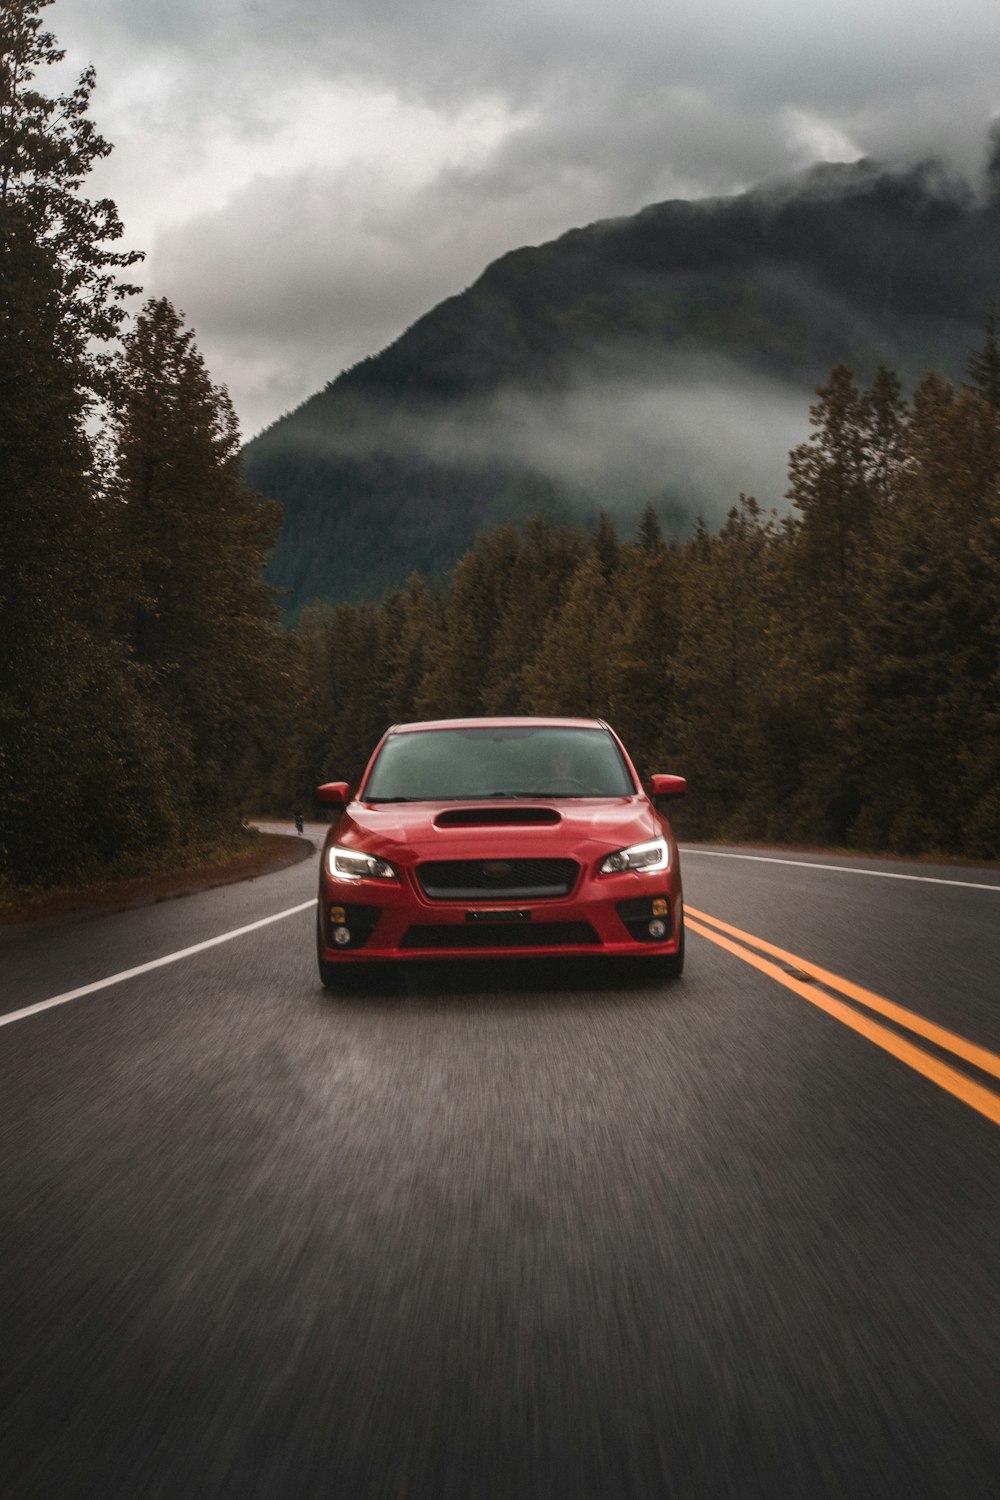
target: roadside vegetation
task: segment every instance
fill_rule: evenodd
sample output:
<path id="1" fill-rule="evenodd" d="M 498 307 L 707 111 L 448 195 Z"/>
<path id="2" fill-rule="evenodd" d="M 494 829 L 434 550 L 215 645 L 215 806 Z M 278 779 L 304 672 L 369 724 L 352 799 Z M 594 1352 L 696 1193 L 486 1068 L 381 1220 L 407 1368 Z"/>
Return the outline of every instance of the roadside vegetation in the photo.
<path id="1" fill-rule="evenodd" d="M 95 76 L 88 69 L 68 94 L 43 93 L 38 77 L 63 57 L 41 19 L 50 0 L 5 0 L 0 10 L 0 498 L 0 881 L 7 890 L 93 882 L 106 875 L 186 863 L 196 849 L 232 849 L 248 841 L 241 824 L 249 786 L 265 780 L 286 698 L 288 643 L 278 630 L 272 594 L 260 578 L 281 521 L 279 508 L 247 490 L 241 474 L 239 432 L 226 392 L 212 385 L 189 331 L 166 299 L 150 300 L 129 325 L 125 306 L 140 290 L 130 278 L 140 255 L 118 248 L 124 232 L 113 202 L 86 198 L 86 175 L 110 149 L 88 117 Z"/>
<path id="2" fill-rule="evenodd" d="M 173 852 L 156 868 L 147 860 L 136 861 L 131 874 L 124 863 L 96 868 L 91 878 L 66 884 L 47 882 L 32 888 L 0 881 L 0 928 L 87 913 L 100 914 L 158 903 L 238 881 L 256 878 L 311 857 L 315 846 L 306 839 L 295 839 L 287 833 L 263 831 L 250 838 L 243 836 L 227 844 L 194 843 Z"/>
<path id="3" fill-rule="evenodd" d="M 932 373 L 904 400 L 894 375 L 882 370 L 867 391 L 838 365 L 811 410 L 813 436 L 790 455 L 791 516 L 780 517 L 743 496 L 717 534 L 701 525 L 686 542 L 665 541 L 651 509 L 633 538 L 620 539 L 606 516 L 589 529 L 561 528 L 540 518 L 483 533 L 440 587 L 416 575 L 378 602 L 307 608 L 296 631 L 283 631 L 262 571 L 281 527 L 281 509 L 245 486 L 237 421 L 225 391 L 213 384 L 183 318 L 165 298 L 151 299 L 130 319 L 138 254 L 118 248 L 124 232 L 113 203 L 85 198 L 88 171 L 110 148 L 90 122 L 91 71 L 66 95 L 45 95 L 35 77 L 62 57 L 40 17 L 52 0 L 2 0 L 0 21 L 0 900 L 239 857 L 250 839 L 245 814 L 307 809 L 317 781 L 356 776 L 386 725 L 415 717 L 531 712 L 604 716 L 620 730 L 643 769 L 687 775 L 693 792 L 677 823 L 686 836 L 1000 858 L 1000 353 L 992 314 L 961 389 Z"/>

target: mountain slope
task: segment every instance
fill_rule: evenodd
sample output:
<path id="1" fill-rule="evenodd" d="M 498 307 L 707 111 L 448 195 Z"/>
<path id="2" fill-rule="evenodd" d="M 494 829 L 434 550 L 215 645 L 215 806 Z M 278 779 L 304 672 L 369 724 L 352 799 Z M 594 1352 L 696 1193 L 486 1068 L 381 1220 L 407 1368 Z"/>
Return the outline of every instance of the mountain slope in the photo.
<path id="1" fill-rule="evenodd" d="M 482 528 L 539 511 L 557 519 L 581 519 L 603 508 L 630 520 L 651 500 L 674 530 L 724 513 L 741 489 L 755 489 L 765 504 L 780 500 L 787 447 L 805 435 L 812 388 L 841 360 L 867 381 L 881 362 L 911 380 L 932 366 L 960 379 L 966 351 L 980 342 L 984 312 L 997 287 L 1000 203 L 981 201 L 931 163 L 900 173 L 865 162 L 821 167 L 789 183 L 724 199 L 656 204 L 635 216 L 572 230 L 550 244 L 513 251 L 492 264 L 471 287 L 427 313 L 386 350 L 354 367 L 249 444 L 245 453 L 249 483 L 283 503 L 287 519 L 270 573 L 293 616 L 308 599 L 369 596 L 415 569 L 432 574 L 450 566 Z"/>

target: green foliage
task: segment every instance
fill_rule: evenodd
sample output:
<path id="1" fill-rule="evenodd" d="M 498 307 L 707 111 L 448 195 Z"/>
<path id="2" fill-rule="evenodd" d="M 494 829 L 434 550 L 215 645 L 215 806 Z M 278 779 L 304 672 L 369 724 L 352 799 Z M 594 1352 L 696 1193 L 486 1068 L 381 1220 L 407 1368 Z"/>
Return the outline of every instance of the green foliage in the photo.
<path id="1" fill-rule="evenodd" d="M 525 711 L 529 700 L 528 680 L 534 657 L 540 649 L 548 623 L 560 605 L 585 550 L 585 537 L 570 530 L 555 528 L 539 515 L 528 520 L 522 531 L 493 626 L 489 663 L 481 692 L 482 713 L 516 713 Z"/>
<path id="2" fill-rule="evenodd" d="M 106 148 L 85 117 L 92 77 L 85 75 L 72 95 L 51 100 L 31 86 L 35 70 L 61 56 L 39 24 L 40 3 L 10 3 L 0 13 L 0 411 L 0 505 L 0 873 L 20 883 L 72 878 L 109 853 L 141 851 L 174 826 L 171 793 L 159 748 L 159 712 L 144 701 L 144 681 L 114 623 L 124 578 L 117 518 L 88 428 L 101 362 L 92 345 L 115 328 L 120 310 L 113 305 L 112 269 L 130 261 L 104 247 L 119 231 L 112 204 L 90 204 L 79 194 L 83 173 Z"/>
<path id="3" fill-rule="evenodd" d="M 118 273 L 139 257 L 109 248 L 122 233 L 114 203 L 89 201 L 81 191 L 89 170 L 109 149 L 87 116 L 94 75 L 88 70 L 71 93 L 50 98 L 34 85 L 35 73 L 63 56 L 39 20 L 48 0 L 5 0 L 0 15 L 0 600 L 0 881 L 4 888 L 40 888 L 157 866 L 207 838 L 232 838 L 243 811 L 272 779 L 280 730 L 303 697 L 300 647 L 277 634 L 272 597 L 260 577 L 279 522 L 274 505 L 249 494 L 241 479 L 237 425 L 225 394 L 212 387 L 191 340 L 167 302 L 149 303 L 119 354 L 112 346 L 124 317 Z M 102 412 L 110 416 L 112 443 L 94 424 Z"/>
<path id="4" fill-rule="evenodd" d="M 807 206 L 735 199 L 728 209 L 676 204 L 498 261 L 470 292 L 346 378 L 331 407 L 355 448 L 330 454 L 324 398 L 304 409 L 308 444 L 275 428 L 255 450 L 258 472 L 293 467 L 309 502 L 292 505 L 285 536 L 310 553 L 309 593 L 329 593 L 333 552 L 351 560 L 358 592 L 372 583 L 364 559 L 377 551 L 396 585 L 380 601 L 309 608 L 295 633 L 281 634 L 263 568 L 278 535 L 279 510 L 245 486 L 236 417 L 169 301 L 149 301 L 122 342 L 121 271 L 137 258 L 112 248 L 123 232 L 114 205 L 82 194 L 90 167 L 110 149 L 89 121 L 90 70 L 67 96 L 46 97 L 33 80 L 62 56 L 39 19 L 50 0 L 4 0 L 0 23 L 0 887 L 62 885 L 113 870 L 158 867 L 207 840 L 233 840 L 247 809 L 291 810 L 322 779 L 358 780 L 371 747 L 390 722 L 416 717 L 531 712 L 608 716 L 622 731 L 642 771 L 681 770 L 693 785 L 679 825 L 700 837 L 824 840 L 841 845 L 1000 856 L 1000 415 L 995 313 L 962 390 L 929 375 L 904 406 L 896 376 L 881 368 L 867 391 L 841 363 L 818 390 L 811 437 L 790 455 L 791 518 L 781 521 L 744 496 L 720 529 L 667 543 L 649 507 L 632 542 L 621 542 L 603 514 L 587 531 L 564 526 L 563 495 L 518 463 L 449 467 L 372 440 L 398 430 L 415 384 L 426 414 L 478 386 L 493 392 L 526 372 L 552 390 L 568 349 L 603 340 L 610 307 L 628 354 L 654 303 L 657 337 L 680 342 L 775 328 L 771 352 L 805 338 L 795 294 L 759 275 L 735 282 L 720 266 L 757 266 L 760 246 L 823 245 L 819 260 L 857 278 L 868 307 L 884 297 L 883 267 L 901 221 L 924 223 L 921 183 L 897 184 L 892 210 L 863 176 L 846 216 L 820 194 Z M 980 232 L 971 219 L 953 239 L 957 285 Z M 659 286 L 666 246 L 673 284 Z M 106 410 L 111 442 L 92 427 Z"/>
<path id="5" fill-rule="evenodd" d="M 618 618 L 598 556 L 592 547 L 580 562 L 566 589 L 565 597 L 546 623 L 539 652 L 525 673 L 525 698 L 529 712 L 560 715 L 574 714 L 605 718 L 609 713 L 613 682 L 612 666 L 608 643 L 616 628 Z"/>
<path id="6" fill-rule="evenodd" d="M 442 630 L 425 681 L 414 697 L 421 717 L 428 715 L 448 717 L 484 712 L 484 689 L 490 678 L 490 665 L 518 551 L 517 535 L 512 528 L 506 527 L 482 537 L 456 567 L 443 609 Z"/>
<path id="7" fill-rule="evenodd" d="M 857 647 L 849 676 L 845 730 L 855 749 L 861 793 L 855 836 L 900 851 L 932 847 L 981 854 L 998 850 L 993 802 L 1000 766 L 1000 741 L 997 736 L 998 670 L 998 552 L 1000 548 L 1000 509 L 995 478 L 1000 460 L 1000 416 L 990 403 L 971 391 L 958 394 L 938 376 L 929 376 L 915 394 L 903 441 L 903 461 L 891 505 L 881 515 L 868 584 L 855 623 Z"/>
<path id="8" fill-rule="evenodd" d="M 225 391 L 213 386 L 189 331 L 167 300 L 149 301 L 126 337 L 115 370 L 116 404 L 112 421 L 117 460 L 113 489 L 126 537 L 131 577 L 123 623 L 136 663 L 145 671 L 155 696 L 177 725 L 175 737 L 187 755 L 186 804 L 199 821 L 237 819 L 247 792 L 269 757 L 275 712 L 282 702 L 291 705 L 284 655 L 275 626 L 273 597 L 260 575 L 281 521 L 278 507 L 247 490 L 241 475 L 237 421 Z"/>
<path id="9" fill-rule="evenodd" d="M 95 162 L 108 155 L 111 149 L 87 115 L 95 78 L 93 68 L 85 69 L 72 92 L 50 97 L 33 85 L 38 70 L 60 62 L 64 56 L 51 33 L 42 29 L 41 14 L 54 0 L 5 0 L 0 12 L 0 255 L 4 263 L 4 299 L 23 293 L 33 274 L 21 259 L 18 250 L 30 245 L 35 261 L 45 260 L 56 313 L 53 334 L 60 343 L 67 343 L 95 377 L 104 360 L 83 347 L 81 338 L 104 342 L 114 337 L 125 317 L 120 299 L 139 288 L 120 281 L 115 272 L 142 259 L 140 252 L 119 252 L 108 247 L 124 233 L 113 201 L 86 199 L 80 190 Z"/>
<path id="10" fill-rule="evenodd" d="M 965 367 L 972 386 L 994 409 L 1000 409 L 1000 344 L 998 340 L 996 300 L 992 299 L 988 308 L 985 320 L 983 345 L 968 356 Z"/>
<path id="11" fill-rule="evenodd" d="M 701 526 L 686 543 L 665 544 L 651 515 L 644 517 L 635 543 L 619 543 L 605 521 L 587 533 L 554 529 L 542 518 L 481 536 L 437 594 L 415 579 L 381 603 L 311 614 L 301 633 L 316 676 L 307 752 L 298 760 L 300 782 L 357 776 L 377 736 L 393 720 L 415 716 L 531 712 L 606 716 L 620 729 L 643 774 L 668 769 L 688 775 L 692 793 L 676 820 L 687 837 L 819 842 L 855 847 L 1000 856 L 1000 416 L 986 398 L 930 375 L 904 406 L 894 375 L 881 369 L 867 392 L 840 366 L 817 394 L 813 438 L 790 455 L 790 485 L 798 514 L 783 521 L 744 495 L 717 535 Z"/>
<path id="12" fill-rule="evenodd" d="M 769 784 L 768 714 L 786 665 L 781 648 L 776 591 L 782 533 L 751 497 L 741 497 L 718 535 L 699 534 L 681 563 L 682 608 L 677 613 L 674 643 L 667 666 L 676 702 L 667 744 L 673 758 L 680 757 L 699 793 L 688 825 L 734 839 L 760 833 L 760 820 L 775 791 Z"/>

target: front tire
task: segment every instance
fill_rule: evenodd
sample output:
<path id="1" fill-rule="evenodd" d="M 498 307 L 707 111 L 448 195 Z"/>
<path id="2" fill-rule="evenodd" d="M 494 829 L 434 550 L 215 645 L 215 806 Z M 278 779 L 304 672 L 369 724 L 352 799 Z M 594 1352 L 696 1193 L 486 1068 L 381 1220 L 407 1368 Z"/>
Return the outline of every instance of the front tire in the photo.
<path id="1" fill-rule="evenodd" d="M 325 959 L 323 955 L 322 942 L 321 917 L 317 910 L 316 932 L 317 960 L 320 981 L 324 988 L 331 993 L 337 992 L 341 988 L 343 973 L 343 968 L 336 963 Z"/>
<path id="2" fill-rule="evenodd" d="M 329 992 L 336 993 L 341 987 L 342 971 L 337 973 L 337 965 L 319 957 L 318 962 L 319 975 L 322 986 Z"/>
<path id="3" fill-rule="evenodd" d="M 384 991 L 391 992 L 395 985 L 395 973 L 392 965 L 377 961 L 361 965 L 328 960 L 323 956 L 320 920 L 317 914 L 317 963 L 321 984 L 330 993 L 339 995 L 348 994 L 369 994 Z"/>
<path id="4" fill-rule="evenodd" d="M 675 980 L 680 978 L 683 972 L 685 957 L 685 931 L 682 923 L 679 938 L 678 948 L 675 954 L 666 956 L 659 960 L 661 975 L 666 980 Z"/>
<path id="5" fill-rule="evenodd" d="M 636 980 L 642 980 L 654 986 L 671 983 L 681 977 L 684 968 L 685 950 L 684 930 L 682 926 L 676 953 L 659 956 L 637 957 L 632 962 Z"/>

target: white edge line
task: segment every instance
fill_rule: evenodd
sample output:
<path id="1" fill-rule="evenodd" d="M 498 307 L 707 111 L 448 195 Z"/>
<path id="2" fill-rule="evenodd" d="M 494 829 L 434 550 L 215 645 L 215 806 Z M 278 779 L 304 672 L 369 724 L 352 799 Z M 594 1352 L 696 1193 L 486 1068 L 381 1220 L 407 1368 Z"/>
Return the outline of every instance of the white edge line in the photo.
<path id="1" fill-rule="evenodd" d="M 201 952 L 308 909 L 316 905 L 316 897 L 309 901 L 173 953 L 16 1011 L 0 1015 L 0 1028 L 35 1014 L 66 1003 Z"/>
<path id="2" fill-rule="evenodd" d="M 772 863 L 844 873 L 850 873 L 881 878 L 934 884 L 981 890 L 988 890 L 1000 893 L 1000 884 L 979 883 L 953 880 L 937 877 L 924 877 L 915 875 L 836 865 L 710 850 L 681 845 L 680 849 L 684 855 L 714 857 Z"/>

